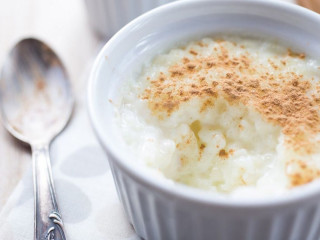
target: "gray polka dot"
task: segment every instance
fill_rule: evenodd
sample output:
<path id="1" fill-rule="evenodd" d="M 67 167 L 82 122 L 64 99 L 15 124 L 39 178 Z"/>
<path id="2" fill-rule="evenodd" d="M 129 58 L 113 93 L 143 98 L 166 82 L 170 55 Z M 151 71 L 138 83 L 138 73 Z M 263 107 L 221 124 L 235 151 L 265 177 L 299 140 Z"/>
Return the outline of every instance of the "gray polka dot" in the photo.
<path id="1" fill-rule="evenodd" d="M 71 154 L 65 159 L 62 162 L 60 168 L 63 173 L 68 176 L 73 177 L 77 177 L 81 178 L 92 177 L 102 175 L 107 172 L 110 168 L 109 167 L 107 158 L 105 154 L 102 149 L 96 146 L 89 146 L 80 149 Z"/>
<path id="2" fill-rule="evenodd" d="M 70 223 L 75 223 L 80 222 L 86 219 L 90 215 L 92 208 L 91 203 L 89 199 L 81 189 L 72 183 L 61 179 L 56 179 L 55 184 L 57 195 L 58 204 L 63 218 L 65 222 Z"/>

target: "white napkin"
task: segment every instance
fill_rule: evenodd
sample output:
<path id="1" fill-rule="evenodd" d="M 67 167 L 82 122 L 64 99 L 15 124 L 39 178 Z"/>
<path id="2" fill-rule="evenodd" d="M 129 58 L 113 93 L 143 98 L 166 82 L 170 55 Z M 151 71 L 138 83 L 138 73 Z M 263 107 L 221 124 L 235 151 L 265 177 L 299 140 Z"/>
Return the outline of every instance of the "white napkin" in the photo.
<path id="1" fill-rule="evenodd" d="M 60 136 L 58 136 L 51 146 L 51 158 L 53 175 L 59 208 L 64 221 L 67 240 L 73 239 L 112 240 L 133 240 L 138 239 L 127 219 L 121 204 L 117 196 L 112 176 L 106 156 L 102 149 L 98 144 L 93 133 L 86 110 L 85 101 L 85 97 L 82 97 L 77 103 L 72 119 L 68 126 Z M 34 206 L 33 197 L 33 187 L 31 165 L 30 161 L 30 166 L 27 172 L 14 191 L 0 213 L 0 240 L 28 240 L 33 239 Z M 86 96 L 84 88 L 82 96 Z"/>

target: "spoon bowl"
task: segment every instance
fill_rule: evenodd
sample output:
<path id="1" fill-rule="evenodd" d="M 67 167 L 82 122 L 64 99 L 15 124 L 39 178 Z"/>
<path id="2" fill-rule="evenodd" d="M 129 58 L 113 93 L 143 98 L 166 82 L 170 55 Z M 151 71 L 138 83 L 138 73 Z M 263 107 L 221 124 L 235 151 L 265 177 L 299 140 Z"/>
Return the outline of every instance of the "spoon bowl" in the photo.
<path id="1" fill-rule="evenodd" d="M 56 54 L 44 43 L 31 37 L 18 42 L 9 54 L 7 59 L 4 64 L 1 74 L 0 81 L 0 110 L 3 122 L 8 131 L 14 136 L 20 140 L 31 145 L 33 162 L 33 169 L 35 204 L 35 227 L 34 240 L 40 240 L 47 239 L 64 240 L 65 238 L 62 219 L 58 209 L 52 177 L 49 153 L 49 146 L 53 138 L 59 134 L 66 125 L 71 115 L 73 107 L 73 101 L 69 79 L 65 69 L 62 63 Z"/>
<path id="2" fill-rule="evenodd" d="M 1 102 L 0 106 L 2 113 L 3 121 L 10 133 L 19 139 L 32 145 L 45 142 L 47 143 L 63 129 L 71 115 L 73 103 L 71 89 L 67 74 L 62 63 L 54 52 L 44 43 L 35 39 L 29 38 L 21 41 L 15 46 L 9 54 L 9 56 L 3 67 L 0 85 L 0 92 Z"/>

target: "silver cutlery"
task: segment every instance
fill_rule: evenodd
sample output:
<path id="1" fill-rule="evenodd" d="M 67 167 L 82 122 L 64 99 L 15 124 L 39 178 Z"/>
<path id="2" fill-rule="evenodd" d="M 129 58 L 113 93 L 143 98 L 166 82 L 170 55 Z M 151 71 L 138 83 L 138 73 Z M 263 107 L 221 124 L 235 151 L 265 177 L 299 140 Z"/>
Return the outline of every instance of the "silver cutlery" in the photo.
<path id="1" fill-rule="evenodd" d="M 62 63 L 56 54 L 44 43 L 35 39 L 29 38 L 23 40 L 16 44 L 9 54 L 2 69 L 0 80 L 0 110 L 4 125 L 11 134 L 18 139 L 30 145 L 32 150 L 35 209 L 34 240 L 66 240 L 65 236 L 63 222 L 57 204 L 51 171 L 49 148 L 51 141 L 63 130 L 71 116 L 73 105 L 73 100 L 70 83 L 65 69 Z"/>

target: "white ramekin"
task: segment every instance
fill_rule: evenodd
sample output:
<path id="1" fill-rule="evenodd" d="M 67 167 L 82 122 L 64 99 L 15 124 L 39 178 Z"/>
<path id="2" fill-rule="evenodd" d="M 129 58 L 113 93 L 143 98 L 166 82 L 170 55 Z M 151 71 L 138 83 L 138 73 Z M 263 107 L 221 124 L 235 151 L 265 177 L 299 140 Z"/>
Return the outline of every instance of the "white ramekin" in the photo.
<path id="1" fill-rule="evenodd" d="M 111 37 L 115 33 L 122 27 L 133 19 L 146 12 L 154 8 L 167 3 L 175 1 L 176 0 L 85 0 L 87 12 L 88 12 L 89 22 L 91 26 L 100 37 L 106 38 Z"/>
<path id="2" fill-rule="evenodd" d="M 320 233 L 320 186 L 318 181 L 292 190 L 285 195 L 262 199 L 236 199 L 199 190 L 176 184 L 170 184 L 152 175 L 145 167 L 138 164 L 122 140 L 115 118 L 117 112 L 115 106 L 119 101 L 119 86 L 125 82 L 127 76 L 158 52 L 165 49 L 182 40 L 223 32 L 272 36 L 315 57 L 320 57 L 320 15 L 294 5 L 277 1 L 223 0 L 214 1 L 198 0 L 186 1 L 172 3 L 153 10 L 134 20 L 118 32 L 103 48 L 97 58 L 92 71 L 89 84 L 88 107 L 94 129 L 108 156 L 119 196 L 130 220 L 138 234 L 145 239 L 177 239 L 186 240 L 190 239 L 205 240 L 211 239 L 222 240 L 318 240 Z"/>

